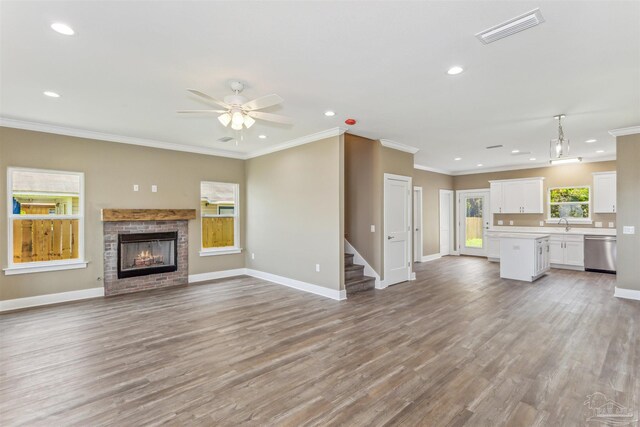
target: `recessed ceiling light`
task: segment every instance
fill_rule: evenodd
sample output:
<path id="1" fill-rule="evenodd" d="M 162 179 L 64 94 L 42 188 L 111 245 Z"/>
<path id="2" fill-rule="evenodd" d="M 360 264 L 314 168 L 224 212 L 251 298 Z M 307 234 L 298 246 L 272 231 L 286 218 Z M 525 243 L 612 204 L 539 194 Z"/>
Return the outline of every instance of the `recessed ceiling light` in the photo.
<path id="1" fill-rule="evenodd" d="M 451 75 L 455 75 L 459 74 L 463 72 L 463 68 L 459 66 L 452 66 L 447 72 L 447 74 Z"/>
<path id="2" fill-rule="evenodd" d="M 462 159 L 461 157 L 457 157 L 453 159 L 456 161 L 458 161 Z"/>
<path id="3" fill-rule="evenodd" d="M 515 149 L 511 151 L 511 153 L 516 154 L 520 152 L 520 151 L 521 150 Z"/>
<path id="4" fill-rule="evenodd" d="M 56 22 L 51 25 L 51 28 L 55 31 L 61 34 L 66 35 L 74 35 L 75 33 L 73 29 L 67 25 L 63 23 Z"/>
<path id="5" fill-rule="evenodd" d="M 54 98 L 58 98 L 61 96 L 57 93 L 52 91 L 45 91 L 42 93 L 46 96 Z"/>
<path id="6" fill-rule="evenodd" d="M 330 117 L 335 116 L 335 112 L 330 110 L 324 113 L 325 116 Z"/>
<path id="7" fill-rule="evenodd" d="M 586 143 L 594 143 L 598 140 L 594 139 L 589 139 L 584 142 Z"/>
<path id="8" fill-rule="evenodd" d="M 535 161 L 537 159 L 533 157 L 528 159 L 531 161 Z"/>
<path id="9" fill-rule="evenodd" d="M 478 166 L 476 167 L 481 167 L 484 165 L 480 163 L 476 165 Z"/>
<path id="10" fill-rule="evenodd" d="M 259 135 L 258 138 L 262 139 L 266 139 L 268 137 L 265 135 Z"/>
<path id="11" fill-rule="evenodd" d="M 596 150 L 596 153 L 603 153 L 606 151 L 604 150 Z"/>

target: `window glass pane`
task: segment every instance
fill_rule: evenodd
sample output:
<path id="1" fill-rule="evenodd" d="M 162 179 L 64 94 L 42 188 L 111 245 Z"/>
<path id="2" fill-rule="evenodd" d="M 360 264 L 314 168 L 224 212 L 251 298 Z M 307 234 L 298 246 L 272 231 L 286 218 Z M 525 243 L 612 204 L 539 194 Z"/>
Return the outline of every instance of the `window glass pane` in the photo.
<path id="1" fill-rule="evenodd" d="M 556 188 L 550 190 L 550 203 L 569 202 L 589 202 L 589 187 L 578 187 L 576 188 Z"/>
<path id="2" fill-rule="evenodd" d="M 235 246 L 234 231 L 235 233 L 235 217 L 202 217 L 202 244 L 203 248 L 214 248 Z"/>
<path id="3" fill-rule="evenodd" d="M 79 258 L 79 219 L 54 219 L 30 220 L 14 219 L 13 224 L 13 262 L 16 263 L 59 260 L 74 259 Z"/>
<path id="4" fill-rule="evenodd" d="M 573 203 L 568 204 L 560 204 L 551 205 L 551 218 L 589 218 L 589 204 Z"/>
<path id="5" fill-rule="evenodd" d="M 12 192 L 13 200 L 12 213 L 18 215 L 79 215 L 80 176 L 73 174 L 54 173 L 16 170 L 12 172 Z"/>
<path id="6" fill-rule="evenodd" d="M 473 248 L 483 248 L 483 197 L 467 197 L 466 202 L 465 229 L 465 246 Z"/>
<path id="7" fill-rule="evenodd" d="M 236 184 L 227 183 L 205 182 L 201 182 L 201 216 L 214 215 L 234 215 L 235 211 L 235 192 Z"/>

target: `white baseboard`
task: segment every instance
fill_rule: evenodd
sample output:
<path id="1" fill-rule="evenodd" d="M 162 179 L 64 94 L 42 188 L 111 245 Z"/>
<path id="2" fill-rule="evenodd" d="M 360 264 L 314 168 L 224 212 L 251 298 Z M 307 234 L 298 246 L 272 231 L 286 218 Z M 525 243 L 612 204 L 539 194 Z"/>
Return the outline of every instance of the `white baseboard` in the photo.
<path id="1" fill-rule="evenodd" d="M 337 300 L 346 300 L 346 290 L 336 290 L 313 284 L 273 274 L 251 269 L 246 269 L 246 275 L 279 284 L 296 289 L 322 296 Z"/>
<path id="2" fill-rule="evenodd" d="M 358 252 L 345 238 L 344 240 L 344 247 L 345 253 L 349 253 L 354 255 L 354 263 L 360 265 L 364 265 L 364 275 L 375 278 L 375 284 L 377 289 L 382 289 L 386 287 L 386 286 L 381 287 L 381 281 L 379 275 Z"/>
<path id="3" fill-rule="evenodd" d="M 238 268 L 240 269 L 235 269 L 220 271 L 188 275 L 188 283 L 194 283 L 213 280 L 218 279 L 231 277 L 245 275 L 247 274 L 245 268 Z"/>
<path id="4" fill-rule="evenodd" d="M 615 290 L 614 296 L 620 298 L 628 299 L 633 300 L 640 300 L 640 290 L 636 290 L 620 288 L 616 287 Z"/>
<path id="5" fill-rule="evenodd" d="M 103 286 L 98 288 L 94 288 L 51 294 L 0 301 L 0 312 L 22 309 L 26 308 L 53 304 L 100 297 L 103 297 L 105 294 Z"/>
<path id="6" fill-rule="evenodd" d="M 425 256 L 423 256 L 421 262 L 427 262 L 435 260 L 440 258 L 443 256 L 439 253 L 435 254 L 433 254 Z"/>

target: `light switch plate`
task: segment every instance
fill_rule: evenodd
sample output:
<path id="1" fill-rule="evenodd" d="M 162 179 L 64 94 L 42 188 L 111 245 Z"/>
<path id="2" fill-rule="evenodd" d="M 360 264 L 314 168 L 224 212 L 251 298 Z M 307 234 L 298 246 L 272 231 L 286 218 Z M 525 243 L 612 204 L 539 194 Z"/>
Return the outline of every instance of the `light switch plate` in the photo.
<path id="1" fill-rule="evenodd" d="M 514 225 L 514 221 L 512 220 L 510 220 L 509 223 L 509 225 Z"/>
<path id="2" fill-rule="evenodd" d="M 139 190 L 139 185 L 135 184 L 133 186 L 133 190 L 134 192 L 138 192 Z"/>
<path id="3" fill-rule="evenodd" d="M 320 264 L 316 264 L 316 272 L 320 272 Z"/>
<path id="4" fill-rule="evenodd" d="M 608 225 L 609 228 L 613 228 L 615 227 L 615 223 L 613 222 L 609 222 Z"/>
<path id="5" fill-rule="evenodd" d="M 623 234 L 635 234 L 635 226 L 623 226 Z"/>
<path id="6" fill-rule="evenodd" d="M 498 225 L 503 225 L 504 223 L 504 221 L 502 220 L 498 220 Z"/>
<path id="7" fill-rule="evenodd" d="M 151 191 L 155 193 L 156 192 L 158 191 L 157 186 L 158 185 L 152 185 L 151 187 Z"/>
<path id="8" fill-rule="evenodd" d="M 251 253 L 251 259 L 254 260 L 255 258 L 255 254 L 253 253 Z"/>
<path id="9" fill-rule="evenodd" d="M 375 231 L 375 225 L 371 225 L 370 228 L 371 232 L 374 233 Z"/>
<path id="10" fill-rule="evenodd" d="M 603 223 L 601 222 L 595 222 L 595 227 L 597 228 L 601 228 L 603 227 Z"/>

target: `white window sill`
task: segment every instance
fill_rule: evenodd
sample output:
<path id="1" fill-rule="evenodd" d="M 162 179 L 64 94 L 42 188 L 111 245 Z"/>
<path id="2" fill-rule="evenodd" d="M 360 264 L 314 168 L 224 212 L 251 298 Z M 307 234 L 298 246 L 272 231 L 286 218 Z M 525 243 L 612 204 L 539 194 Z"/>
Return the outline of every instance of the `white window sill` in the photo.
<path id="1" fill-rule="evenodd" d="M 19 265 L 8 267 L 3 269 L 5 275 L 13 275 L 35 273 L 57 271 L 76 269 L 82 269 L 87 267 L 88 262 L 78 260 L 74 260 L 73 262 L 58 263 L 54 264 L 45 263 L 25 263 L 25 265 Z M 42 264 L 44 265 L 37 265 Z"/>
<path id="2" fill-rule="evenodd" d="M 591 224 L 594 222 L 590 219 L 571 219 L 567 218 L 569 224 Z M 562 223 L 560 223 L 561 219 L 547 219 L 546 222 L 548 224 L 565 225 L 565 223 L 564 219 L 562 219 Z"/>
<path id="3" fill-rule="evenodd" d="M 220 249 L 216 249 L 202 250 L 198 253 L 201 257 L 210 256 L 225 255 L 234 254 L 238 254 L 242 252 L 242 248 L 222 248 Z"/>

